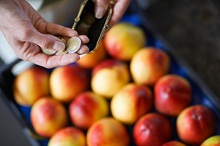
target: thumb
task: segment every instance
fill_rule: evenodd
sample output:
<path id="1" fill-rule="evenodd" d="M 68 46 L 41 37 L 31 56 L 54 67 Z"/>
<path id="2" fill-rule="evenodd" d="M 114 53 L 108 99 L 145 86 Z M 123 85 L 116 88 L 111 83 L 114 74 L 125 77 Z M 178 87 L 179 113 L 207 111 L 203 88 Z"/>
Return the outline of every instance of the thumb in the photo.
<path id="1" fill-rule="evenodd" d="M 57 37 L 49 34 L 43 34 L 37 31 L 37 30 L 33 30 L 35 31 L 29 32 L 29 37 L 25 39 L 27 40 L 25 41 L 31 42 L 36 44 L 42 48 L 51 49 L 57 50 L 57 51 L 65 49 L 65 45 L 63 41 Z"/>
<path id="2" fill-rule="evenodd" d="M 95 17 L 99 19 L 101 19 L 104 15 L 109 5 L 109 0 L 96 0 L 95 3 Z"/>

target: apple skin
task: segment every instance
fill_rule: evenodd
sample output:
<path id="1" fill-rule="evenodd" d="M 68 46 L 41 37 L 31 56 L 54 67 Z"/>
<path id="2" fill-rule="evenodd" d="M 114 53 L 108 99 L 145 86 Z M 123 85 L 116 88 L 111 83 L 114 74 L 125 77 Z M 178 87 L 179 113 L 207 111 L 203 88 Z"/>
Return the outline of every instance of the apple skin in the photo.
<path id="1" fill-rule="evenodd" d="M 87 145 L 90 146 L 129 146 L 130 142 L 130 138 L 128 132 L 123 124 L 115 119 L 110 117 L 108 117 L 99 120 L 92 125 L 89 129 L 87 133 Z"/>
<path id="2" fill-rule="evenodd" d="M 107 54 L 108 56 L 106 49 L 104 45 L 104 43 L 103 39 L 101 40 L 100 41 L 100 42 L 97 48 L 94 52 L 87 54 L 81 58 L 79 58 L 81 59 L 77 61 L 77 64 L 82 67 L 87 69 L 91 69 L 95 67 L 98 63 L 107 58 Z"/>
<path id="3" fill-rule="evenodd" d="M 16 77 L 13 84 L 13 90 L 14 98 L 17 104 L 25 106 L 29 106 L 33 105 L 35 101 L 44 96 L 48 96 L 50 94 L 49 83 L 49 74 L 46 69 L 43 68 L 38 66 L 33 66 L 25 70 L 16 76 Z"/>
<path id="4" fill-rule="evenodd" d="M 105 60 L 104 60 L 97 65 L 95 67 L 92 71 L 91 87 L 93 92 L 100 95 L 105 97 L 106 98 L 111 99 L 114 94 L 122 87 L 130 81 L 130 76 L 129 69 L 127 64 L 121 61 L 114 59 L 107 59 Z"/>
<path id="5" fill-rule="evenodd" d="M 113 97 L 111 101 L 111 112 L 113 117 L 121 122 L 122 122 L 129 125 L 133 124 L 143 115 L 151 110 L 153 106 L 153 97 L 152 92 L 148 87 L 144 85 L 139 85 L 134 83 L 131 83 L 127 84 L 118 91 Z"/>
<path id="6" fill-rule="evenodd" d="M 56 132 L 53 136 L 49 139 L 48 146 L 86 146 L 86 137 L 84 133 L 79 129 L 78 128 L 69 126 L 70 127 L 65 127 Z"/>
<path id="7" fill-rule="evenodd" d="M 140 49 L 145 46 L 147 40 L 144 32 L 141 28 L 131 24 L 127 23 L 119 23 L 115 25 L 106 33 L 106 34 L 104 38 L 104 43 L 106 47 L 107 52 L 114 58 L 125 61 L 130 61 L 133 55 Z"/>
<path id="8" fill-rule="evenodd" d="M 216 120 L 213 113 L 212 112 L 208 107 L 201 105 L 193 105 L 189 107 L 188 107 L 185 109 L 178 115 L 176 124 L 177 126 L 177 132 L 180 139 L 185 143 L 191 145 L 200 145 L 202 142 L 213 134 L 216 128 Z"/>
<path id="9" fill-rule="evenodd" d="M 170 141 L 165 143 L 161 146 L 188 146 L 183 143 L 178 141 L 177 141 Z"/>
<path id="10" fill-rule="evenodd" d="M 154 87 L 154 92 L 155 98 L 154 102 L 156 110 L 163 114 L 170 116 L 178 116 L 179 113 L 189 105 L 192 99 L 192 94 L 191 87 L 188 81 L 184 78 L 178 75 L 170 74 L 169 75 L 165 75 L 159 79 L 156 83 Z"/>
<path id="11" fill-rule="evenodd" d="M 70 103 L 69 108 L 69 112 L 70 118 L 73 124 L 82 129 L 87 130 L 93 123 L 102 118 L 107 116 L 109 112 L 109 105 L 106 99 L 103 97 L 94 93 L 89 91 L 86 91 L 81 93 Z"/>
<path id="12" fill-rule="evenodd" d="M 55 99 L 51 97 L 42 97 L 33 104 L 30 115 L 32 125 L 35 131 L 38 135 L 46 138 L 50 138 L 53 134 L 59 130 L 64 127 L 68 124 L 68 117 L 67 112 L 63 104 Z"/>
<path id="13" fill-rule="evenodd" d="M 204 141 L 201 145 L 202 146 L 220 146 L 220 135 L 214 135 L 212 136 L 211 136 Z"/>
<path id="14" fill-rule="evenodd" d="M 56 68 L 53 70 L 50 76 L 50 81 L 51 95 L 56 99 L 62 102 L 67 103 L 73 100 L 79 93 L 88 89 L 90 79 L 89 74 L 87 70 L 80 67 L 76 65 L 66 65 L 68 66 L 64 66 Z"/>
<path id="15" fill-rule="evenodd" d="M 143 145 L 150 146 L 160 146 L 171 139 L 172 133 L 172 129 L 170 121 L 164 116 L 158 113 L 148 113 L 143 116 L 135 123 L 133 131 L 133 137 L 136 145 L 145 146 Z"/>
<path id="16" fill-rule="evenodd" d="M 170 59 L 166 52 L 165 52 L 154 47 L 144 47 L 135 53 L 131 60 L 130 65 L 130 70 L 133 81 L 139 84 L 145 84 L 151 86 L 153 86 L 159 78 L 168 73 L 170 66 Z"/>

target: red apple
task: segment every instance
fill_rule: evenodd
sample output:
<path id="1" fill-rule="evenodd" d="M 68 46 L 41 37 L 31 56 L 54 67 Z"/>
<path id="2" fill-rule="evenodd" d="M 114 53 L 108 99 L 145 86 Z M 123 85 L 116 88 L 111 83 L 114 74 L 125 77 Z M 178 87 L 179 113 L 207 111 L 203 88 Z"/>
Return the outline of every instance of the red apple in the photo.
<path id="1" fill-rule="evenodd" d="M 113 117 L 118 120 L 126 124 L 133 124 L 143 115 L 148 112 L 152 109 L 153 101 L 153 97 L 152 92 L 148 87 L 144 85 L 139 85 L 134 83 L 131 83 L 127 84 L 118 91 L 113 97 L 111 101 L 111 112 Z"/>
<path id="2" fill-rule="evenodd" d="M 15 101 L 20 105 L 29 106 L 33 105 L 34 102 L 40 98 L 44 96 L 48 96 L 50 94 L 49 83 L 49 74 L 46 69 L 43 68 L 38 66 L 33 66 L 25 70 L 16 76 L 16 77 L 13 84 L 13 92 Z"/>
<path id="3" fill-rule="evenodd" d="M 172 133 L 172 129 L 171 124 L 168 119 L 164 116 L 160 114 L 156 113 L 150 113 L 143 116 L 138 120 L 134 126 L 133 133 L 134 140 L 136 145 L 145 146 L 160 146 L 171 139 Z"/>
<path id="4" fill-rule="evenodd" d="M 167 53 L 154 47 L 145 47 L 136 52 L 132 58 L 130 64 L 130 69 L 133 81 L 139 84 L 146 84 L 152 86 L 154 85 L 159 78 L 168 73 L 170 66 L 170 59 Z"/>
<path id="5" fill-rule="evenodd" d="M 97 64 L 99 65 L 96 65 L 92 72 L 91 87 L 93 92 L 95 93 L 103 96 L 110 99 L 118 90 L 130 81 L 130 76 L 128 66 L 127 64 L 121 61 L 113 59 L 107 59 Z"/>
<path id="6" fill-rule="evenodd" d="M 49 139 L 48 146 L 86 146 L 86 137 L 84 133 L 79 129 L 78 128 L 69 126 L 70 127 L 65 127 L 56 132 L 53 136 Z"/>
<path id="7" fill-rule="evenodd" d="M 65 103 L 72 101 L 77 95 L 78 94 L 88 89 L 89 85 L 89 76 L 88 71 L 76 65 L 66 65 L 68 66 L 64 66 L 56 68 L 52 71 L 50 78 L 50 83 L 51 93 L 54 98 L 62 102 L 67 102 Z"/>
<path id="8" fill-rule="evenodd" d="M 31 117 L 31 122 L 34 129 L 36 133 L 40 136 L 47 138 L 49 138 L 55 133 L 59 130 L 66 126 L 68 122 L 68 119 L 67 112 L 63 104 L 59 102 L 55 99 L 50 97 L 42 97 L 33 104 L 30 115 Z"/>
<path id="9" fill-rule="evenodd" d="M 113 118 L 109 118 L 104 118 L 99 120 L 92 125 L 89 129 L 87 133 L 87 145 L 90 146 L 128 146 L 130 142 L 130 138 L 128 133 L 124 125 L 118 121 Z"/>
<path id="10" fill-rule="evenodd" d="M 171 116 L 176 116 L 184 109 L 190 104 L 192 98 L 192 94 L 191 87 L 188 81 L 184 78 L 178 75 L 170 74 L 171 75 L 166 75 L 160 78 L 156 83 L 154 89 L 155 96 L 154 101 L 156 110 L 160 112 L 161 113 Z"/>
<path id="11" fill-rule="evenodd" d="M 126 61 L 130 61 L 133 55 L 146 44 L 146 37 L 143 30 L 139 27 L 132 24 L 126 23 L 119 23 L 115 25 L 106 33 L 106 34 L 104 38 L 104 42 L 108 53 L 113 57 L 120 60 Z"/>
<path id="12" fill-rule="evenodd" d="M 87 91 L 80 93 L 70 104 L 69 108 L 69 112 L 72 123 L 78 127 L 83 128 L 81 129 L 87 130 L 93 123 L 102 118 L 107 116 L 109 112 L 109 106 L 105 98 L 92 92 Z"/>
<path id="13" fill-rule="evenodd" d="M 204 141 L 201 145 L 202 146 L 220 146 L 220 135 L 213 135 L 215 136 L 211 136 Z"/>
<path id="14" fill-rule="evenodd" d="M 161 146 L 188 146 L 183 143 L 178 141 L 177 141 L 171 141 L 167 142 Z"/>
<path id="15" fill-rule="evenodd" d="M 214 115 L 211 110 L 207 107 L 202 105 L 194 105 L 185 109 L 181 112 L 177 118 L 177 131 L 178 135 L 183 142 L 190 145 L 199 145 L 205 140 L 213 134 L 216 128 L 216 122 Z"/>

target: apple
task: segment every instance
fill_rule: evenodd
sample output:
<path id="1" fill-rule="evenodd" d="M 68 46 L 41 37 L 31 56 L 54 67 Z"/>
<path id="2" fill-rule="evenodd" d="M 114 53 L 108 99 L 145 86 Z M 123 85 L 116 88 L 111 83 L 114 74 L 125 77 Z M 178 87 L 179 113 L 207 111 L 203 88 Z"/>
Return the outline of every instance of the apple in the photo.
<path id="1" fill-rule="evenodd" d="M 89 74 L 87 70 L 80 67 L 76 65 L 68 65 L 66 66 L 58 67 L 53 70 L 50 76 L 50 81 L 51 95 L 56 99 L 62 102 L 67 103 L 73 100 L 77 95 L 78 94 L 88 89 L 90 82 L 89 83 L 90 79 Z"/>
<path id="2" fill-rule="evenodd" d="M 76 63 L 80 66 L 87 69 L 91 69 L 95 67 L 98 63 L 107 58 L 107 53 L 104 45 L 103 38 L 98 45 L 97 49 L 94 52 L 87 54 L 81 58 Z"/>
<path id="3" fill-rule="evenodd" d="M 148 87 L 144 85 L 139 85 L 134 83 L 130 83 L 128 84 L 127 84 L 118 91 L 113 97 L 111 101 L 111 112 L 113 117 L 118 120 L 124 123 L 129 125 L 133 124 L 143 115 L 148 112 L 152 109 L 153 101 L 153 97 L 152 92 Z"/>
<path id="4" fill-rule="evenodd" d="M 154 90 L 155 99 L 154 101 L 156 110 L 159 111 L 159 112 L 169 116 L 178 116 L 179 113 L 189 105 L 192 99 L 192 91 L 189 81 L 184 78 L 178 75 L 170 74 L 169 75 L 165 75 L 158 80 L 155 85 Z"/>
<path id="5" fill-rule="evenodd" d="M 220 135 L 215 135 L 211 136 L 208 138 L 203 142 L 202 142 L 201 146 L 220 146 Z"/>
<path id="6" fill-rule="evenodd" d="M 177 132 L 180 139 L 185 143 L 191 145 L 199 145 L 205 140 L 213 134 L 216 128 L 216 120 L 213 113 L 212 112 L 209 108 L 203 105 L 193 105 L 189 107 L 188 107 L 185 109 L 178 115 L 176 125 L 177 123 Z"/>
<path id="7" fill-rule="evenodd" d="M 79 129 L 75 127 L 69 126 L 67 127 L 65 127 L 56 132 L 53 136 L 49 139 L 48 146 L 86 146 L 86 137 L 84 133 Z"/>
<path id="8" fill-rule="evenodd" d="M 114 59 L 108 59 L 104 60 L 95 66 L 92 71 L 91 87 L 93 92 L 100 95 L 105 97 L 106 98 L 111 99 L 114 94 L 122 87 L 130 81 L 130 76 L 129 69 L 127 64 L 121 61 Z"/>
<path id="9" fill-rule="evenodd" d="M 133 134 L 134 140 L 136 145 L 145 146 L 160 146 L 171 139 L 172 133 L 172 129 L 170 121 L 164 116 L 162 114 L 156 113 L 148 113 L 141 117 L 135 124 L 133 130 Z"/>
<path id="10" fill-rule="evenodd" d="M 13 93 L 15 101 L 17 104 L 25 106 L 29 106 L 33 105 L 34 102 L 43 96 L 47 96 L 50 94 L 49 83 L 49 74 L 46 69 L 38 66 L 33 66 L 26 69 L 15 77 L 15 79 L 13 83 Z"/>
<path id="11" fill-rule="evenodd" d="M 129 23 L 123 22 L 122 24 L 122 22 L 113 26 L 106 34 L 104 38 L 104 43 L 106 47 L 107 52 L 113 57 L 120 60 L 126 61 L 130 61 L 133 55 L 140 49 L 145 46 L 147 39 L 146 41 L 146 36 L 143 30 L 139 27 Z"/>
<path id="12" fill-rule="evenodd" d="M 67 112 L 63 104 L 55 99 L 51 97 L 43 97 L 39 99 L 33 104 L 33 105 L 31 109 L 30 116 L 32 125 L 35 131 L 38 135 L 43 137 L 45 138 L 49 138 L 55 133 L 59 130 L 64 127 L 68 124 L 68 117 Z"/>
<path id="13" fill-rule="evenodd" d="M 86 91 L 81 93 L 70 103 L 69 108 L 69 110 L 70 118 L 73 124 L 82 129 L 87 130 L 93 123 L 102 118 L 107 116 L 109 112 L 109 105 L 106 99 L 105 98 L 90 91 Z"/>
<path id="14" fill-rule="evenodd" d="M 128 132 L 123 124 L 115 119 L 110 117 L 108 117 L 99 120 L 92 125 L 88 130 L 87 135 L 87 145 L 90 146 L 128 146 L 130 143 L 130 138 Z"/>
<path id="15" fill-rule="evenodd" d="M 168 73 L 170 66 L 170 59 L 167 53 L 157 48 L 153 47 L 144 47 L 135 53 L 131 60 L 130 65 L 130 70 L 133 81 L 139 84 L 145 84 L 151 86 L 153 86 L 159 78 Z"/>
<path id="16" fill-rule="evenodd" d="M 165 143 L 161 146 L 188 146 L 183 143 L 178 141 L 177 141 L 170 141 Z"/>

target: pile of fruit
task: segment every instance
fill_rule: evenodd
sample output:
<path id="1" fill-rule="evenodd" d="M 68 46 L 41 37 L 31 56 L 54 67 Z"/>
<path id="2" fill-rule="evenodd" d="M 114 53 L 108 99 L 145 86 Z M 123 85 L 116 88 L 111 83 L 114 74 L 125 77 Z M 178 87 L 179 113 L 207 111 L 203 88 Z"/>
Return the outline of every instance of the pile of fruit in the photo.
<path id="1" fill-rule="evenodd" d="M 127 146 L 131 145 L 144 146 L 171 146 L 198 145 L 207 146 L 211 143 L 220 144 L 220 136 L 216 135 L 216 129 L 217 125 L 214 113 L 206 105 L 192 105 L 193 92 L 189 81 L 185 78 L 177 74 L 169 74 L 171 61 L 169 55 L 164 51 L 153 46 L 146 46 L 147 37 L 144 31 L 139 27 L 125 22 L 117 24 L 109 30 L 101 41 L 97 49 L 94 53 L 86 55 L 74 64 L 53 69 L 49 71 L 47 69 L 36 66 L 30 67 L 23 72 L 16 76 L 14 83 L 14 99 L 18 105 L 31 107 L 30 118 L 34 131 L 39 136 L 48 140 L 48 146 L 56 146 L 67 145 L 74 146 L 110 146 Z"/>

